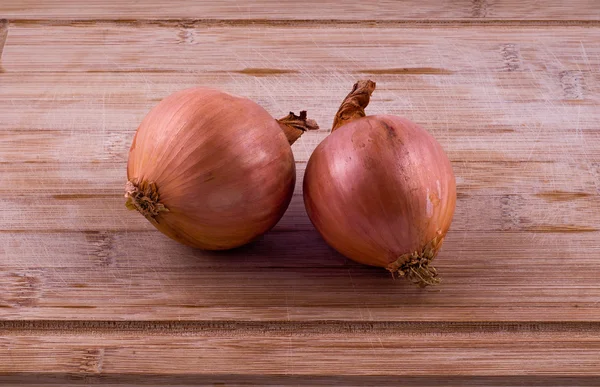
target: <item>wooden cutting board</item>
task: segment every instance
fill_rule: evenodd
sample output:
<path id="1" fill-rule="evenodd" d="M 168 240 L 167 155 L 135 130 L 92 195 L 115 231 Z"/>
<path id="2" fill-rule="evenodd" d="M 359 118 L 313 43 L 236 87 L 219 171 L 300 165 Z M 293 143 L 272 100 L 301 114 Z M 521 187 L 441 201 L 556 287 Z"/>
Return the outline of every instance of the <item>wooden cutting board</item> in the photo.
<path id="1" fill-rule="evenodd" d="M 453 1 L 441 6 L 438 1 L 320 2 L 187 2 L 59 1 L 3 0 L 0 16 L 9 19 L 0 71 L 0 383 L 214 384 L 429 385 L 595 385 L 600 378 L 600 4 L 590 0 L 562 1 Z M 367 113 L 403 115 L 427 128 L 447 151 L 457 176 L 458 202 L 453 225 L 436 263 L 443 281 L 438 288 L 422 290 L 392 278 L 384 270 L 362 266 L 344 258 L 326 245 L 311 226 L 302 203 L 301 183 L 283 220 L 256 243 L 230 252 L 208 253 L 181 246 L 155 230 L 141 215 L 125 210 L 123 194 L 127 155 L 136 127 L 151 107 L 173 91 L 196 85 L 212 86 L 254 99 L 276 117 L 305 108 L 323 129 L 305 135 L 293 146 L 300 183 L 307 160 L 317 144 L 325 138 L 341 100 L 360 77 L 378 82 Z"/>

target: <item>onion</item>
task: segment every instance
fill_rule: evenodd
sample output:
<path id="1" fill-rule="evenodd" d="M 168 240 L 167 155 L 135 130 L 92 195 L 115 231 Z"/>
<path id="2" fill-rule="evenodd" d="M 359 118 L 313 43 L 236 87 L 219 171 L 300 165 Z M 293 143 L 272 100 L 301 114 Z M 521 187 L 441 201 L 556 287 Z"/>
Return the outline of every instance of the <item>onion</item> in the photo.
<path id="1" fill-rule="evenodd" d="M 159 230 L 173 239 L 187 245 L 210 250 L 230 249 L 245 244 L 271 229 L 280 219 L 289 205 L 295 186 L 295 163 L 290 145 L 306 130 L 318 128 L 315 122 L 306 118 L 306 111 L 297 116 L 292 113 L 277 121 L 261 107 L 248 99 L 207 88 L 193 88 L 177 92 L 164 99 L 148 113 L 137 130 L 129 154 L 127 169 L 126 206 L 140 212 Z"/>
<path id="2" fill-rule="evenodd" d="M 385 268 L 395 275 L 402 276 L 421 287 L 438 283 L 437 272 L 430 264 L 438 252 L 451 223 L 456 203 L 456 184 L 451 165 L 440 144 L 421 127 L 404 118 L 388 115 L 365 116 L 365 110 L 376 83 L 367 80 L 357 82 L 342 104 L 335 118 L 332 132 L 316 149 L 310 157 L 304 177 L 303 190 L 305 205 L 312 223 L 328 244 L 349 258 L 361 263 Z"/>

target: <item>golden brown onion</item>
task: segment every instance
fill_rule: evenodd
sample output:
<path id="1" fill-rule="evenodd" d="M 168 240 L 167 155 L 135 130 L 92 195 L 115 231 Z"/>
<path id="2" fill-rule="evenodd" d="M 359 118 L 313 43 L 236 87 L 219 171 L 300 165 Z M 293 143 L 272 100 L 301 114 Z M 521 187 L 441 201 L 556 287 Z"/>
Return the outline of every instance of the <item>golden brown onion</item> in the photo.
<path id="1" fill-rule="evenodd" d="M 159 230 L 168 236 L 184 244 L 210 250 L 230 249 L 245 244 L 272 228 L 280 219 L 289 205 L 295 184 L 295 163 L 290 145 L 307 129 L 317 129 L 316 122 L 306 119 L 306 111 L 297 116 L 292 113 L 280 120 L 275 120 L 261 107 L 248 99 L 207 88 L 193 88 L 177 92 L 167 97 L 151 110 L 138 128 L 131 147 L 128 160 L 126 194 L 128 208 L 138 210 Z"/>
<path id="2" fill-rule="evenodd" d="M 424 129 L 404 118 L 388 115 L 365 116 L 364 110 L 376 85 L 371 81 L 359 81 L 343 102 L 335 118 L 332 132 L 316 149 L 310 157 L 304 178 L 303 189 L 305 205 L 311 221 L 327 243 L 344 255 L 360 263 L 387 268 L 393 275 L 398 274 L 421 286 L 438 283 L 437 274 L 431 263 L 440 248 L 451 223 L 456 203 L 456 186 L 451 164 L 439 143 Z"/>

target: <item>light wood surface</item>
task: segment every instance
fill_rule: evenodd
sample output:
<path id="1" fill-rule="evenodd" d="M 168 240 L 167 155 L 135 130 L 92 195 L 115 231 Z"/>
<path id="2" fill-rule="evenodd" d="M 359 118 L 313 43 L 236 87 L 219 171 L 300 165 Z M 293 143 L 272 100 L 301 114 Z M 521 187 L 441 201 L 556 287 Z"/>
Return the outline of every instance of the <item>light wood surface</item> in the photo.
<path id="1" fill-rule="evenodd" d="M 405 0 L 349 1 L 343 2 L 331 0 L 322 1 L 318 0 L 299 1 L 263 0 L 248 2 L 234 0 L 217 1 L 209 0 L 191 1 L 183 0 L 162 1 L 156 0 L 134 1 L 108 0 L 93 0 L 82 2 L 70 0 L 3 0 L 2 9 L 5 18 L 28 20 L 52 19 L 67 20 L 96 20 L 100 19 L 121 20 L 154 20 L 177 19 L 256 21 L 292 20 L 296 21 L 329 20 L 333 22 L 346 21 L 375 21 L 408 20 L 421 22 L 460 19 L 472 20 L 477 19 L 522 21 L 527 20 L 600 20 L 600 10 L 595 0 L 572 0 L 567 3 L 561 0 L 531 1 L 497 0 L 465 0 L 439 1 Z"/>
<path id="2" fill-rule="evenodd" d="M 600 4 L 594 1 L 501 1 L 257 2 L 97 2 L 9 0 L 0 3 L 0 17 L 9 19 L 7 36 L 0 20 L 0 48 L 6 37 L 0 70 L 0 383 L 118 384 L 395 385 L 421 386 L 456 385 L 597 385 L 600 375 L 600 92 Z M 274 230 L 250 245 L 230 252 L 208 253 L 181 246 L 156 231 L 144 218 L 125 209 L 123 195 L 127 153 L 137 125 L 152 106 L 173 91 L 196 85 L 212 86 L 253 99 L 276 117 L 304 108 L 324 129 L 306 134 L 293 147 L 300 182 L 309 156 L 327 135 L 337 107 L 355 80 L 367 76 L 378 83 L 367 113 L 401 114 L 429 129 L 447 151 L 457 176 L 458 202 L 454 222 L 436 265 L 444 282 L 436 289 L 421 290 L 391 278 L 385 271 L 352 263 L 328 247 L 314 230 L 304 210 L 300 183 L 287 213 Z"/>

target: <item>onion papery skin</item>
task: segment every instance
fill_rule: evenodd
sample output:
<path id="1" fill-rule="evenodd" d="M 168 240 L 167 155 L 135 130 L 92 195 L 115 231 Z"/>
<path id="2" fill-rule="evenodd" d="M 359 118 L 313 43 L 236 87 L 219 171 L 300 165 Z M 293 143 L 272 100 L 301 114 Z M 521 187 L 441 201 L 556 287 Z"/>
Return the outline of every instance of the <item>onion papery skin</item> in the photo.
<path id="1" fill-rule="evenodd" d="M 128 185 L 126 189 L 127 207 L 139 210 L 162 233 L 186 245 L 208 250 L 223 250 L 238 247 L 253 240 L 273 227 L 281 218 L 289 205 L 294 189 L 296 176 L 293 152 L 279 122 L 260 106 L 249 99 L 232 95 L 218 90 L 198 87 L 177 92 L 164 99 L 148 113 L 137 130 L 129 154 L 127 169 Z"/>
<path id="2" fill-rule="evenodd" d="M 359 117 L 341 125 L 320 143 L 309 159 L 303 182 L 303 193 L 306 210 L 315 227 L 329 245 L 348 258 L 361 263 L 386 268 L 394 275 L 404 276 L 421 287 L 437 282 L 437 274 L 430 263 L 437 253 L 450 226 L 456 203 L 456 184 L 450 161 L 441 146 L 427 131 L 407 119 L 390 115 L 366 116 Z"/>

